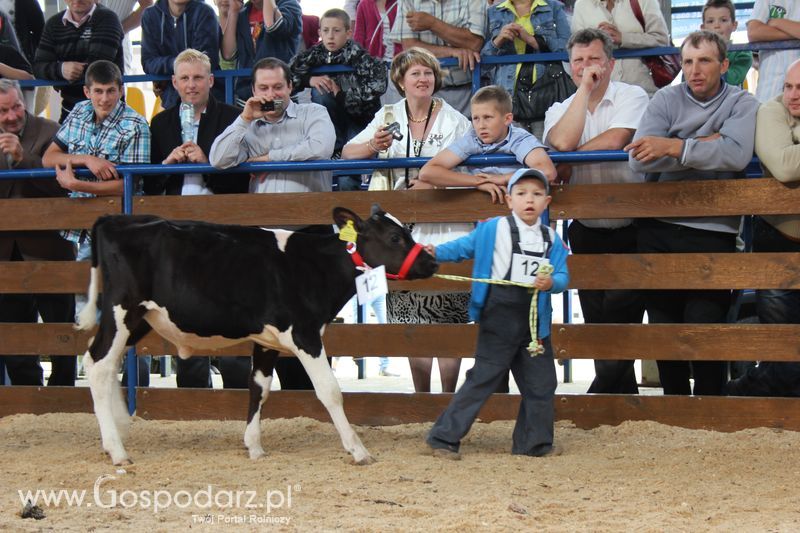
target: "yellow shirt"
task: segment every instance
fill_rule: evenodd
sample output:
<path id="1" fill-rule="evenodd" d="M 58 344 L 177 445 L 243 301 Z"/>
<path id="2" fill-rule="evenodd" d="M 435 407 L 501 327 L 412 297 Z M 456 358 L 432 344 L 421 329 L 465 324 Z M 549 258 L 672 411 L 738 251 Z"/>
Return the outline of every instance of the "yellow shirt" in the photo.
<path id="1" fill-rule="evenodd" d="M 497 6 L 502 7 L 511 11 L 515 16 L 515 23 L 523 27 L 526 32 L 531 35 L 535 35 L 534 28 L 530 16 L 536 7 L 547 7 L 547 0 L 533 0 L 529 13 L 518 14 L 512 0 L 506 0 Z M 514 38 L 514 44 L 515 50 L 517 54 L 524 54 L 526 49 L 526 42 L 519 38 Z M 518 63 L 515 74 L 515 81 L 523 65 Z M 536 82 L 536 73 L 534 68 L 532 78 L 532 82 Z"/>

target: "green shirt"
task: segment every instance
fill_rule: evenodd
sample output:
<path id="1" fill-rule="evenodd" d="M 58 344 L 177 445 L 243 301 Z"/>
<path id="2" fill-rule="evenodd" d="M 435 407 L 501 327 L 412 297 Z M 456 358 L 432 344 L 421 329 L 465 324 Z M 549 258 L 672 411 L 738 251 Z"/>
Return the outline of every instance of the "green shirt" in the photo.
<path id="1" fill-rule="evenodd" d="M 753 59 L 752 52 L 748 51 L 733 51 L 726 54 L 729 61 L 729 68 L 725 76 L 725 81 L 729 84 L 737 86 L 741 86 L 745 80 L 748 72 L 752 64 Z"/>

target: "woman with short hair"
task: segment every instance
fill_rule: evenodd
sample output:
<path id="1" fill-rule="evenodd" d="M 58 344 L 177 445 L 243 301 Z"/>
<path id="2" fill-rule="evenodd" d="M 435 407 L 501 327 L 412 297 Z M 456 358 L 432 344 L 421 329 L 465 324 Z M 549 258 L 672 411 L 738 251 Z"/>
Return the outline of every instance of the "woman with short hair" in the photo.
<path id="1" fill-rule="evenodd" d="M 470 122 L 459 112 L 442 99 L 432 96 L 442 85 L 442 74 L 438 60 L 428 51 L 415 46 L 395 56 L 391 64 L 390 79 L 404 99 L 394 104 L 384 106 L 365 129 L 343 147 L 342 159 L 357 159 L 374 158 L 380 154 L 389 158 L 432 157 L 463 135 L 470 128 Z M 402 291 L 390 293 L 387 298 L 388 323 L 467 323 L 468 319 L 469 292 L 444 293 Z M 416 241 L 436 245 L 468 234 L 474 225 L 466 223 L 420 223 L 413 226 L 412 235 Z M 408 358 L 416 392 L 429 392 L 433 358 Z M 419 169 L 392 169 L 391 173 L 393 190 L 432 188 L 417 178 Z M 438 359 L 443 392 L 453 392 L 456 386 L 461 360 L 454 358 Z M 397 122 L 397 129 L 404 137 L 396 140 L 385 125 Z"/>

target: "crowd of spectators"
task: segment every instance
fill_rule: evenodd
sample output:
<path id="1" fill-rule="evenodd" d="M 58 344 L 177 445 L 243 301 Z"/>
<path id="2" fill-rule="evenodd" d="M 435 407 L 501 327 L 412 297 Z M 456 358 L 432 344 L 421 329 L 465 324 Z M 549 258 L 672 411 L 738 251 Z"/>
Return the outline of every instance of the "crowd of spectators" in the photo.
<path id="1" fill-rule="evenodd" d="M 0 151 L 7 155 L 4 168 L 57 167 L 60 189 L 9 188 L 11 197 L 121 194 L 117 163 L 207 163 L 226 169 L 244 162 L 381 157 L 434 157 L 426 168 L 389 170 L 389 189 L 476 187 L 501 202 L 510 174 L 524 166 L 540 169 L 552 182 L 593 183 L 740 178 L 754 148 L 782 163 L 797 150 L 797 49 L 761 51 L 755 97 L 741 87 L 754 60 L 750 52 L 728 52 L 732 32 L 737 28 L 735 5 L 729 0 L 707 0 L 700 31 L 690 35 L 681 47 L 682 73 L 670 87 L 659 88 L 641 58 L 613 59 L 613 50 L 671 45 L 668 29 L 657 0 L 540 0 L 359 0 L 328 11 L 318 18 L 303 14 L 299 0 L 215 0 L 217 11 L 201 0 L 66 0 L 66 8 L 45 22 L 36 0 L 0 1 L 0 78 L 53 80 L 61 96 L 60 129 L 33 116 L 30 95 L 15 85 L 0 84 Z M 734 251 L 741 217 L 719 219 L 574 220 L 567 229 L 575 253 L 654 253 Z M 587 322 L 640 322 L 645 308 L 651 322 L 724 322 L 731 295 L 726 291 L 651 291 L 646 298 L 621 291 L 578 291 Z M 145 180 L 144 194 L 267 193 L 329 191 L 333 185 L 331 171 L 262 173 L 257 175 L 171 175 Z M 482 57 L 567 51 L 566 75 L 574 85 L 535 120 L 515 120 L 519 91 L 534 94 L 547 84 L 553 62 L 538 61 L 481 68 L 484 95 L 472 100 L 472 77 Z M 389 322 L 467 322 L 468 293 L 431 294 L 391 293 L 386 303 Z M 141 62 L 145 73 L 172 76 L 157 88 L 165 110 L 148 122 L 125 103 L 121 76 L 132 67 L 127 32 L 142 24 Z M 746 27 L 752 42 L 800 38 L 800 6 L 789 0 L 757 0 Z M 659 362 L 665 393 L 690 394 L 689 377 L 694 376 L 695 393 L 722 394 L 727 376 L 721 363 Z M 0 320 L 69 319 L 69 313 L 43 298 L 18 300 L 1 295 Z M 631 361 L 598 361 L 591 392 L 637 392 Z M 628 149 L 631 164 L 552 165 L 545 150 L 573 151 Z M 756 220 L 761 249 L 796 249 L 794 222 L 772 217 Z M 760 292 L 759 316 L 763 322 L 796 322 L 795 296 Z M 471 225 L 417 224 L 413 229 L 416 240 L 435 245 L 469 233 Z M 519 165 L 500 169 L 456 168 L 466 156 L 478 153 L 516 154 Z M 239 77 L 235 82 L 236 107 L 221 103 L 222 85 L 211 72 L 222 68 L 252 69 L 252 77 Z M 429 390 L 432 360 L 410 360 L 416 390 Z M 13 239 L 1 261 L 48 257 Z M 444 390 L 455 389 L 459 359 L 438 361 Z M 64 234 L 84 259 L 90 249 L 84 231 Z M 777 155 L 773 138 L 783 121 L 789 122 L 791 135 Z M 191 368 L 193 386 L 207 386 L 208 362 Z M 775 163 L 771 174 L 785 182 L 800 179 L 797 170 L 779 170 Z M 503 123 L 508 137 L 488 139 L 486 125 Z M 352 71 L 317 75 L 315 68 L 328 65 L 347 65 Z M 87 167 L 96 179 L 76 179 L 71 167 Z M 242 369 L 232 368 L 230 382 L 243 387 Z M 16 381 L 34 384 L 37 371 L 31 366 L 24 379 Z M 356 176 L 346 188 L 358 189 L 368 181 Z M 299 103 L 298 93 L 309 89 L 311 103 Z M 456 66 L 440 68 L 441 58 L 456 58 Z M 51 131 L 52 145 L 38 142 Z M 774 375 L 764 370 L 747 379 Z M 10 370 L 17 360 L 6 357 Z"/>

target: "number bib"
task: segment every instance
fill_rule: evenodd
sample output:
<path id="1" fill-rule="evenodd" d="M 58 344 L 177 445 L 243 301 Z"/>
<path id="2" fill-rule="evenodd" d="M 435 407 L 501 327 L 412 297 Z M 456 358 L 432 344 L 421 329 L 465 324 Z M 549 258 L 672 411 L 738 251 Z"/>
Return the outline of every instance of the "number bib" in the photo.
<path id="1" fill-rule="evenodd" d="M 542 265 L 550 265 L 549 259 L 542 257 L 538 257 L 526 255 L 519 253 L 512 254 L 511 277 L 511 281 L 520 283 L 533 284 L 535 281 L 537 273 Z"/>
<path id="2" fill-rule="evenodd" d="M 385 266 L 381 265 L 366 272 L 356 277 L 357 300 L 360 305 L 365 305 L 370 303 L 374 300 L 388 293 L 388 288 L 385 271 Z"/>

